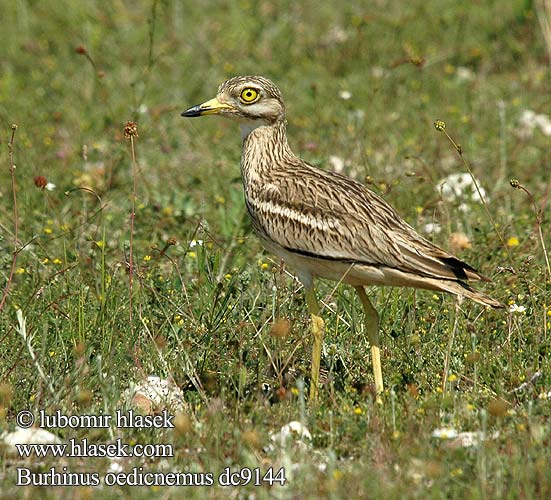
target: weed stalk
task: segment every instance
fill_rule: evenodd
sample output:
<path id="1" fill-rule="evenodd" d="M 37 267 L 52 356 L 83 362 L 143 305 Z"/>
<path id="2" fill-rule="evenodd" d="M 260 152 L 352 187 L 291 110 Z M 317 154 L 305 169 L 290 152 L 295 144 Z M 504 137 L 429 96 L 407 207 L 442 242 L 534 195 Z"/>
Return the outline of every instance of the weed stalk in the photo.
<path id="1" fill-rule="evenodd" d="M 11 129 L 12 130 L 10 139 L 8 143 L 9 167 L 11 177 L 13 201 L 14 238 L 14 248 L 9 277 L 4 290 L 2 298 L 0 302 L 0 311 L 2 310 L 8 295 L 12 283 L 16 265 L 18 252 L 17 246 L 18 244 L 18 210 L 17 206 L 16 183 L 15 171 L 16 167 L 14 163 L 13 154 L 13 149 L 15 134 L 18 127 L 16 124 L 12 124 Z"/>

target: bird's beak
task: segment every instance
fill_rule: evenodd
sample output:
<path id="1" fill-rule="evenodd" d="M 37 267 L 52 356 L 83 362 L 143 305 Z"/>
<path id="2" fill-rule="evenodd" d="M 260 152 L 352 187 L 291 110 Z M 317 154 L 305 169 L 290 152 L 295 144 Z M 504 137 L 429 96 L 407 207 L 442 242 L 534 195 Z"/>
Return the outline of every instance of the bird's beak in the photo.
<path id="1" fill-rule="evenodd" d="M 221 102 L 216 98 L 214 98 L 206 102 L 192 107 L 181 113 L 181 116 L 186 117 L 195 117 L 212 114 L 218 114 L 227 109 L 232 109 L 232 106 Z"/>

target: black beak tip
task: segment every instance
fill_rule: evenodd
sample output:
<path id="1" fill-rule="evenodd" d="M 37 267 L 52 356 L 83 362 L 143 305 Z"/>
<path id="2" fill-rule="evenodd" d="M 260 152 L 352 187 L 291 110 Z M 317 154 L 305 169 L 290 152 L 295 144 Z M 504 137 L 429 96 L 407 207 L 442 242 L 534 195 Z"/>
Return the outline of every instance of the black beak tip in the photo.
<path id="1" fill-rule="evenodd" d="M 199 105 L 196 105 L 182 112 L 181 115 L 183 117 L 196 117 L 201 116 L 201 110 Z"/>

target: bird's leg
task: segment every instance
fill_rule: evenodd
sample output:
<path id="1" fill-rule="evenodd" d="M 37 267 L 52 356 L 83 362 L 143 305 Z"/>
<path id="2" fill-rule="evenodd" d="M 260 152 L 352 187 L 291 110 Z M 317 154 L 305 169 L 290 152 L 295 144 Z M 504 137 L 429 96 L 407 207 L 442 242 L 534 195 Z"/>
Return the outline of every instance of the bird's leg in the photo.
<path id="1" fill-rule="evenodd" d="M 320 315 L 320 310 L 313 287 L 308 287 L 305 291 L 308 308 L 311 315 L 311 329 L 313 337 L 313 343 L 311 367 L 310 398 L 311 401 L 315 401 L 318 395 L 319 385 L 320 364 L 322 347 L 325 327 L 324 322 Z"/>
<path id="2" fill-rule="evenodd" d="M 379 319 L 378 314 L 368 297 L 363 286 L 357 286 L 355 288 L 358 294 L 364 310 L 365 316 L 365 325 L 371 347 L 373 369 L 376 393 L 378 395 L 382 393 L 384 388 L 383 385 L 382 373 L 380 357 L 379 328 Z"/>

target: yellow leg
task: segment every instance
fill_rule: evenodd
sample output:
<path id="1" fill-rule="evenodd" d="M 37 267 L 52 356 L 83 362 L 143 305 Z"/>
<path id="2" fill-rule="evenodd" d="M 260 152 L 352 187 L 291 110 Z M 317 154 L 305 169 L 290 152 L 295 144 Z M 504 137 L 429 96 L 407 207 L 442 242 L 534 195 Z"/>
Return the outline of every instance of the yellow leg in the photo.
<path id="1" fill-rule="evenodd" d="M 381 394 L 384 388 L 383 385 L 382 372 L 380 356 L 379 329 L 379 318 L 376 310 L 371 303 L 363 287 L 361 286 L 354 287 L 358 294 L 364 310 L 365 316 L 365 324 L 369 340 L 371 347 L 373 370 L 375 382 L 375 387 L 377 395 Z"/>
<path id="2" fill-rule="evenodd" d="M 324 324 L 323 320 L 319 315 L 320 310 L 313 287 L 306 289 L 306 299 L 312 322 L 311 327 L 313 338 L 313 343 L 311 367 L 310 398 L 312 402 L 316 400 L 318 395 L 320 366 L 321 355 L 324 333 Z"/>

